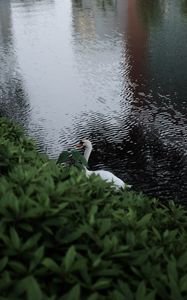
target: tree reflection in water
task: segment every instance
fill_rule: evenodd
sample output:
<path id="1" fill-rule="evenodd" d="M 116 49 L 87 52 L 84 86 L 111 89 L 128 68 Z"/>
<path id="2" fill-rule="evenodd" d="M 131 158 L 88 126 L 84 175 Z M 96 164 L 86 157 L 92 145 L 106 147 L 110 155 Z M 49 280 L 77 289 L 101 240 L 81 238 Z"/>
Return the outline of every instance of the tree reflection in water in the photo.
<path id="1" fill-rule="evenodd" d="M 10 118 L 22 124 L 27 128 L 28 126 L 30 110 L 30 106 L 24 89 L 22 80 L 18 70 L 17 62 L 14 50 L 13 40 L 12 25 L 11 8 L 10 1 L 9 0 L 5 1 L 0 1 L 0 54 L 1 58 L 0 69 L 0 116 L 5 116 Z"/>
<path id="2" fill-rule="evenodd" d="M 96 5 L 104 10 L 105 10 L 107 6 L 111 6 L 112 7 L 116 5 L 117 0 L 96 0 Z M 86 2 L 92 2 L 92 0 L 73 0 L 73 4 L 77 4 L 75 5 L 81 8 L 82 8 L 84 3 L 86 6 Z"/>
<path id="3" fill-rule="evenodd" d="M 137 5 L 139 14 L 142 21 L 145 26 L 149 28 L 151 26 L 155 25 L 159 25 L 162 19 L 163 14 L 164 10 L 164 1 L 156 0 L 137 0 Z"/>
<path id="4" fill-rule="evenodd" d="M 181 3 L 181 10 L 183 14 L 187 17 L 187 0 L 182 0 Z"/>

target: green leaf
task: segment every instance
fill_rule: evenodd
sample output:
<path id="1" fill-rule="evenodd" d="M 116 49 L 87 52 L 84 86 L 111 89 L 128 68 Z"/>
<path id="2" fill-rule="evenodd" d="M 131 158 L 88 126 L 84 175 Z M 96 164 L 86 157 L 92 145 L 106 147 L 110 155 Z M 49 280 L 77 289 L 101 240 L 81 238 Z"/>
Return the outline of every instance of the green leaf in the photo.
<path id="1" fill-rule="evenodd" d="M 92 225 L 95 223 L 95 214 L 96 214 L 98 210 L 98 206 L 95 204 L 94 203 L 91 207 L 89 214 L 89 224 Z"/>
<path id="2" fill-rule="evenodd" d="M 81 163 L 82 164 L 86 166 L 87 166 L 87 162 L 83 155 L 82 155 L 76 150 L 72 150 L 71 153 L 72 157 L 75 162 L 75 164 Z"/>
<path id="3" fill-rule="evenodd" d="M 6 266 L 8 262 L 8 257 L 6 256 L 4 257 L 0 260 L 0 272 L 2 272 Z"/>
<path id="4" fill-rule="evenodd" d="M 42 292 L 39 285 L 38 284 L 38 283 L 34 277 L 33 276 L 29 276 L 31 277 L 28 277 L 27 294 L 28 300 L 40 300 L 44 297 L 42 297 Z"/>
<path id="5" fill-rule="evenodd" d="M 62 297 L 62 300 L 81 300 L 80 296 L 81 292 L 80 285 L 78 284 L 74 286 L 66 295 Z"/>
<path id="6" fill-rule="evenodd" d="M 117 290 L 115 290 L 112 294 L 112 299 L 119 300 L 125 300 L 124 297 L 124 295 Z"/>
<path id="7" fill-rule="evenodd" d="M 180 291 L 183 292 L 187 292 L 187 274 L 185 274 L 180 280 Z"/>
<path id="8" fill-rule="evenodd" d="M 34 235 L 29 238 L 22 247 L 22 251 L 24 251 L 30 249 L 35 246 L 36 246 L 36 245 L 39 240 L 41 236 L 41 233 L 38 233 Z"/>
<path id="9" fill-rule="evenodd" d="M 63 163 L 67 161 L 69 157 L 69 152 L 67 151 L 62 151 L 58 158 L 57 163 L 58 164 L 59 164 Z"/>
<path id="10" fill-rule="evenodd" d="M 142 281 L 138 286 L 138 288 L 136 292 L 136 300 L 141 300 L 145 299 L 146 290 L 145 285 L 146 284 Z"/>
<path id="11" fill-rule="evenodd" d="M 187 251 L 185 252 L 179 257 L 178 262 L 177 262 L 179 267 L 182 268 L 184 268 L 187 264 Z"/>
<path id="12" fill-rule="evenodd" d="M 153 232 L 159 241 L 160 240 L 162 239 L 161 236 L 160 232 L 154 227 L 152 227 Z"/>
<path id="13" fill-rule="evenodd" d="M 75 230 L 77 231 L 74 231 L 68 235 L 66 236 L 62 239 L 63 243 L 68 244 L 74 242 L 78 239 L 81 238 L 81 237 L 86 231 L 84 227 L 80 226 L 80 227 Z"/>
<path id="14" fill-rule="evenodd" d="M 42 261 L 40 260 L 42 259 L 44 255 L 44 252 L 45 246 L 43 245 L 37 249 L 34 254 L 34 256 L 38 261 Z"/>
<path id="15" fill-rule="evenodd" d="M 159 297 L 160 296 L 161 299 L 169 299 L 170 297 L 170 293 L 168 293 L 168 289 L 167 288 L 164 284 L 160 282 L 160 278 L 156 279 L 154 278 L 152 279 L 151 277 L 151 283 L 154 289 L 157 293 Z"/>
<path id="16" fill-rule="evenodd" d="M 110 231 L 112 224 L 111 219 L 107 218 L 103 218 L 100 223 L 99 230 L 99 232 L 101 236 L 105 235 L 108 231 Z"/>
<path id="17" fill-rule="evenodd" d="M 42 292 L 39 285 L 38 284 L 36 280 L 33 276 L 29 276 L 31 277 L 28 277 L 27 290 L 28 300 L 41 300 L 42 298 Z"/>
<path id="18" fill-rule="evenodd" d="M 104 279 L 99 279 L 93 286 L 92 288 L 95 290 L 98 290 L 105 289 L 109 288 L 111 284 L 111 280 L 110 279 L 106 279 L 102 278 Z"/>
<path id="19" fill-rule="evenodd" d="M 99 294 L 98 293 L 94 293 L 90 295 L 87 299 L 88 300 L 99 300 Z"/>
<path id="20" fill-rule="evenodd" d="M 32 232 L 33 230 L 32 226 L 30 224 L 22 223 L 24 224 L 20 224 L 19 227 L 25 230 L 25 231 Z"/>
<path id="21" fill-rule="evenodd" d="M 150 293 L 146 296 L 146 300 L 155 300 L 156 295 L 156 291 L 154 291 Z"/>
<path id="22" fill-rule="evenodd" d="M 170 288 L 172 297 L 172 299 L 177 299 L 182 300 L 182 298 L 179 287 L 178 280 L 178 274 L 176 262 L 176 259 L 172 256 L 170 261 L 169 261 L 167 266 L 168 278 L 168 284 Z"/>
<path id="23" fill-rule="evenodd" d="M 149 224 L 152 217 L 152 213 L 148 213 L 145 215 L 139 220 L 137 224 L 139 225 L 137 226 L 144 227 L 142 226 L 147 226 Z"/>
<path id="24" fill-rule="evenodd" d="M 22 292 L 26 292 L 27 296 L 27 300 L 42 300 L 42 292 L 38 283 L 34 277 L 33 276 L 30 276 L 26 277 L 17 283 L 15 291 L 16 294 L 21 295 L 24 293 Z"/>
<path id="25" fill-rule="evenodd" d="M 13 280 L 11 279 L 10 272 L 4 270 L 3 274 L 0 278 L 0 291 L 8 289 L 11 287 L 12 287 L 13 284 Z"/>
<path id="26" fill-rule="evenodd" d="M 129 230 L 129 232 L 128 230 L 126 234 L 127 244 L 130 245 L 134 246 L 136 242 L 136 238 L 134 232 L 131 230 Z"/>
<path id="27" fill-rule="evenodd" d="M 43 245 L 37 249 L 34 253 L 34 255 L 31 261 L 30 260 L 30 264 L 29 271 L 32 272 L 42 260 L 44 255 L 44 245 Z"/>
<path id="28" fill-rule="evenodd" d="M 10 237 L 13 247 L 17 250 L 19 250 L 21 243 L 19 236 L 15 229 L 12 227 L 10 230 Z"/>
<path id="29" fill-rule="evenodd" d="M 76 255 L 76 251 L 74 246 L 71 246 L 66 253 L 66 254 L 64 259 L 65 271 L 69 271 L 75 259 Z"/>
<path id="30" fill-rule="evenodd" d="M 169 261 L 168 264 L 167 268 L 168 274 L 169 279 L 172 281 L 174 280 L 176 283 L 178 280 L 178 274 L 177 270 L 176 261 L 174 257 L 173 256 L 172 260 Z"/>
<path id="31" fill-rule="evenodd" d="M 26 273 L 27 270 L 25 266 L 21 263 L 17 261 L 10 261 L 9 264 L 10 267 L 17 273 L 23 274 L 21 273 Z"/>
<path id="32" fill-rule="evenodd" d="M 135 258 L 133 261 L 133 265 L 141 266 L 142 265 L 148 260 L 149 254 L 147 250 L 142 250 L 144 251 L 137 251 L 137 253 L 135 252 L 133 253 L 136 253 Z"/>
<path id="33" fill-rule="evenodd" d="M 49 258 L 45 258 L 42 262 L 42 266 L 43 265 L 50 270 L 56 273 L 60 273 L 61 272 L 61 268 L 59 266 L 53 259 Z"/>
<path id="34" fill-rule="evenodd" d="M 134 300 L 133 292 L 131 290 L 128 284 L 129 283 L 124 282 L 120 280 L 118 282 L 119 288 L 123 294 L 126 298 L 126 299 L 130 300 Z"/>

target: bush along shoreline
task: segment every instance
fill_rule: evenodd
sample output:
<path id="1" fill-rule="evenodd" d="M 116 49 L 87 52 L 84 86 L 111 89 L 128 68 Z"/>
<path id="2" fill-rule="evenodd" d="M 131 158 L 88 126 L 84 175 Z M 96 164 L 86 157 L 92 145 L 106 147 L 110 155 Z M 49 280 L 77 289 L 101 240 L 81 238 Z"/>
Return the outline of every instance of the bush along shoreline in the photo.
<path id="1" fill-rule="evenodd" d="M 167 207 L 140 194 L 126 191 L 114 191 L 110 184 L 104 182 L 98 177 L 91 176 L 88 180 L 79 168 L 59 165 L 38 153 L 33 142 L 25 136 L 21 128 L 8 120 L 1 118 L 0 123 L 0 288 L 0 300 L 98 300 L 102 299 L 115 300 L 170 300 L 187 299 L 187 217 L 186 212 L 182 207 L 170 202 Z"/>

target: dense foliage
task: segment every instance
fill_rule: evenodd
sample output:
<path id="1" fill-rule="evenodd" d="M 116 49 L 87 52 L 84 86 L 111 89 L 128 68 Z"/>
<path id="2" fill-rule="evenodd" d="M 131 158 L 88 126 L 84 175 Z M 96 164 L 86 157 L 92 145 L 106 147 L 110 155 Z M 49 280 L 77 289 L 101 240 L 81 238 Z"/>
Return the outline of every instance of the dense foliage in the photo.
<path id="1" fill-rule="evenodd" d="M 170 203 L 168 207 L 162 206 L 156 200 L 152 200 L 132 192 L 122 191 L 115 192 L 110 185 L 102 181 L 97 177 L 86 178 L 83 172 L 73 167 L 63 167 L 50 160 L 45 156 L 38 154 L 32 141 L 25 137 L 21 129 L 5 119 L 0 119 L 0 265 L 0 300 L 48 300 L 98 300 L 102 299 L 121 300 L 187 299 L 187 217 L 183 208 Z"/>

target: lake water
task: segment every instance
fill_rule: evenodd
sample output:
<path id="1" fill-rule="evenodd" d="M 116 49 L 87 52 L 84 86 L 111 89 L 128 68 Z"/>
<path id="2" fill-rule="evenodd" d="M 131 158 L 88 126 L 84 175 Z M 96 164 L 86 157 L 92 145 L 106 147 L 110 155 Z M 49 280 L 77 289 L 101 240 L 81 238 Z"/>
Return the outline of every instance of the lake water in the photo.
<path id="1" fill-rule="evenodd" d="M 62 150 L 69 149 L 84 136 L 93 141 L 94 149 L 90 159 L 90 169 L 107 169 L 134 186 L 135 190 L 162 199 L 187 200 L 187 0 L 32 0 L 0 0 L 0 115 L 7 116 L 23 124 L 27 131 L 37 142 L 39 149 L 55 159 Z"/>

